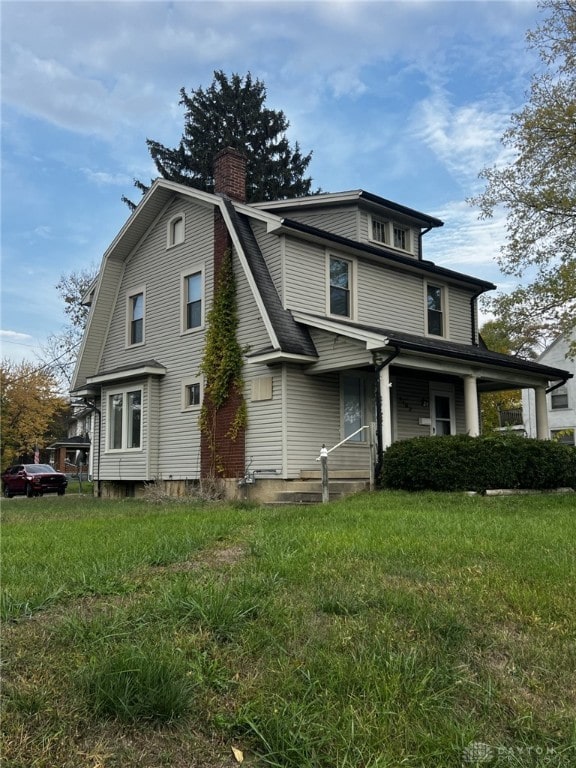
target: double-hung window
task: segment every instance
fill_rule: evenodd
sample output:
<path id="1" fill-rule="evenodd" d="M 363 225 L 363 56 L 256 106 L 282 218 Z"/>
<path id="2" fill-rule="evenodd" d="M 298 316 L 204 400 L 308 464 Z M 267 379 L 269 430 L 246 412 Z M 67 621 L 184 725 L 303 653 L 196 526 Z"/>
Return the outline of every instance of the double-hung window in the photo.
<path id="1" fill-rule="evenodd" d="M 352 313 L 352 262 L 348 260 L 330 255 L 329 266 L 329 310 L 330 314 L 345 317 L 351 317 Z"/>
<path id="2" fill-rule="evenodd" d="M 128 295 L 127 302 L 127 311 L 128 315 L 127 322 L 127 341 L 129 346 L 142 344 L 144 341 L 144 322 L 145 300 L 145 295 L 143 290 L 139 290 Z"/>
<path id="3" fill-rule="evenodd" d="M 550 394 L 550 406 L 552 410 L 567 409 L 569 404 L 568 401 L 568 390 L 566 386 L 561 386 L 554 390 Z"/>
<path id="4" fill-rule="evenodd" d="M 203 322 L 203 308 L 202 304 L 203 284 L 203 280 L 202 271 L 183 275 L 183 330 L 186 331 L 202 327 Z"/>
<path id="5" fill-rule="evenodd" d="M 445 326 L 444 307 L 444 295 L 443 288 L 439 286 L 428 284 L 427 287 L 427 333 L 432 335 L 441 336 L 445 336 L 444 324 Z"/>
<path id="6" fill-rule="evenodd" d="M 141 445 L 142 415 L 142 389 L 137 389 L 112 392 L 108 397 L 108 450 L 128 450 L 139 449 Z"/>

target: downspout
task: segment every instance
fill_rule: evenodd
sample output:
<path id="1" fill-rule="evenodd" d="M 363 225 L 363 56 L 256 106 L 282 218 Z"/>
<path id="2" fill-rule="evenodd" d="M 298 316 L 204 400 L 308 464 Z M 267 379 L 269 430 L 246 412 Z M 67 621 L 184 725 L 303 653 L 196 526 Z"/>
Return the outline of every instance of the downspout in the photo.
<path id="1" fill-rule="evenodd" d="M 418 257 L 420 261 L 422 261 L 423 253 L 422 239 L 424 235 L 428 233 L 432 228 L 433 228 L 431 224 L 430 226 L 424 229 L 419 231 L 418 240 Z"/>
<path id="2" fill-rule="evenodd" d="M 476 323 L 476 307 L 475 303 L 478 298 L 485 290 L 479 290 L 473 294 L 470 300 L 471 324 L 471 343 L 475 346 L 479 346 L 479 343 L 476 339 L 477 332 Z"/>
<path id="3" fill-rule="evenodd" d="M 373 351 L 373 357 L 375 374 L 375 390 L 376 412 L 376 437 L 377 457 L 375 469 L 375 476 L 377 480 L 380 476 L 380 473 L 382 464 L 383 448 L 382 423 L 382 396 L 380 384 L 380 373 L 382 369 L 389 365 L 400 353 L 400 348 L 397 346 L 393 346 L 394 351 L 386 358 L 382 361 L 376 362 L 376 353 Z"/>
<path id="4" fill-rule="evenodd" d="M 91 402 L 85 398 L 84 401 L 91 410 L 97 414 L 98 418 L 98 441 L 97 464 L 96 463 L 97 475 L 96 481 L 97 485 L 97 497 L 101 498 L 100 464 L 101 450 L 101 426 L 102 416 L 101 411 L 95 404 L 95 402 Z"/>
<path id="5" fill-rule="evenodd" d="M 568 378 L 572 378 L 572 376 L 569 376 L 550 387 L 545 390 L 546 394 L 549 394 L 558 388 L 565 385 L 568 380 Z"/>

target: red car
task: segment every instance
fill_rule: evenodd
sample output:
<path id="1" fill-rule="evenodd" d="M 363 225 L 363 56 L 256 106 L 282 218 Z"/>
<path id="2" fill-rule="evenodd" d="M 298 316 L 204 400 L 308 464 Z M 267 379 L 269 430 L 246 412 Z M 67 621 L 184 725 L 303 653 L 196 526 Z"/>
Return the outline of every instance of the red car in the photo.
<path id="1" fill-rule="evenodd" d="M 64 496 L 68 482 L 65 474 L 57 471 L 51 466 L 46 464 L 20 464 L 7 469 L 1 476 L 4 496 L 10 498 L 15 495 L 25 495 L 29 497 L 38 496 L 48 493 L 56 493 Z"/>

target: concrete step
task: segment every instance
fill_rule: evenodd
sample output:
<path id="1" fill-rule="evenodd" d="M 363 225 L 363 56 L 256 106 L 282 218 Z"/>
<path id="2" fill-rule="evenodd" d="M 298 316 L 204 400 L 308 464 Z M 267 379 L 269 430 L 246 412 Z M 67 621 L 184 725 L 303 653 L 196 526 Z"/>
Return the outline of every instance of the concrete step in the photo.
<path id="1" fill-rule="evenodd" d="M 276 493 L 272 502 L 278 504 L 316 504 L 322 502 L 322 486 L 321 482 L 311 481 L 294 481 L 292 488 L 288 491 L 282 491 Z M 329 498 L 331 501 L 340 499 L 353 494 L 369 489 L 369 481 L 365 480 L 335 480 L 329 482 Z"/>
<path id="2" fill-rule="evenodd" d="M 369 481 L 369 474 L 367 470 L 358 469 L 338 470 L 329 468 L 329 477 L 330 481 L 335 480 L 362 480 Z M 321 469 L 314 470 L 300 470 L 300 476 L 301 480 L 321 480 Z"/>

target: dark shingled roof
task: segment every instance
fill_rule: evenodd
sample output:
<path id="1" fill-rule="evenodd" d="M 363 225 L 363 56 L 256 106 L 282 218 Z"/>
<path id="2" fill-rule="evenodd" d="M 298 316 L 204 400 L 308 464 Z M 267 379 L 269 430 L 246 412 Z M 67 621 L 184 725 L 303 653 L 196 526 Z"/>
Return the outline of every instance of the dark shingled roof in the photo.
<path id="1" fill-rule="evenodd" d="M 240 241 L 250 269 L 279 342 L 281 351 L 288 354 L 302 355 L 317 357 L 317 352 L 307 328 L 297 323 L 294 319 L 290 311 L 284 308 L 272 279 L 265 260 L 252 230 L 247 216 L 236 211 L 230 200 L 223 198 L 231 221 Z"/>
<path id="2" fill-rule="evenodd" d="M 501 367 L 546 376 L 551 380 L 572 378 L 572 374 L 565 370 L 546 366 L 536 362 L 488 350 L 485 346 L 475 346 L 471 344 L 456 343 L 439 338 L 415 335 L 374 326 L 355 323 L 348 321 L 331 319 L 332 323 L 382 335 L 387 338 L 389 346 L 396 346 L 404 350 L 413 351 Z M 318 319 L 326 319 L 318 315 Z"/>

